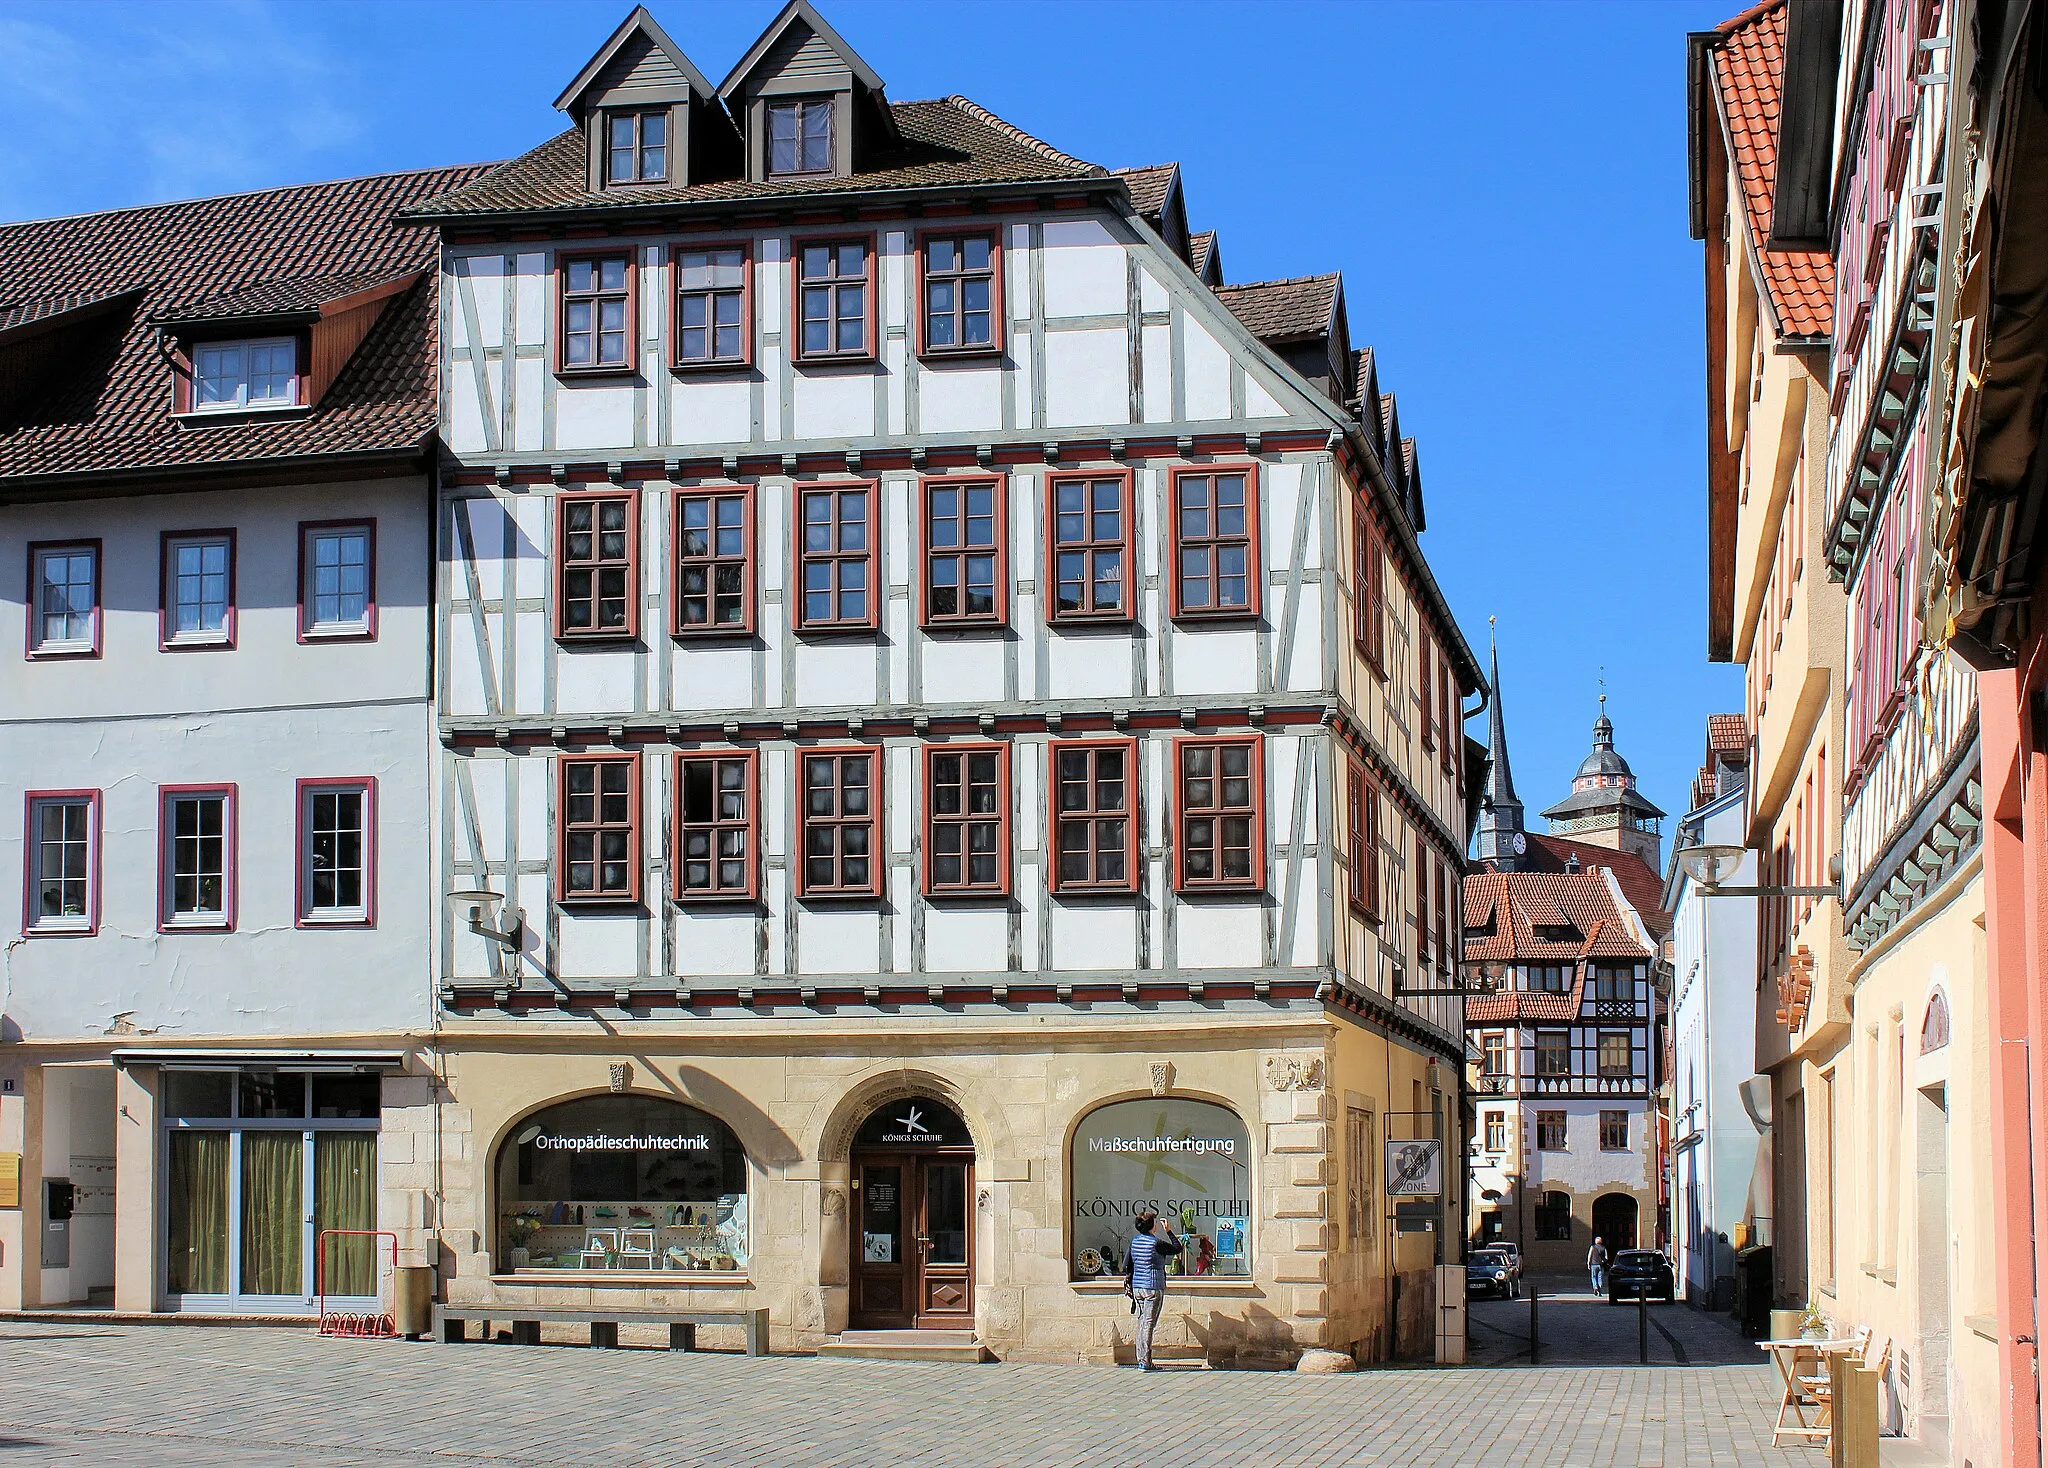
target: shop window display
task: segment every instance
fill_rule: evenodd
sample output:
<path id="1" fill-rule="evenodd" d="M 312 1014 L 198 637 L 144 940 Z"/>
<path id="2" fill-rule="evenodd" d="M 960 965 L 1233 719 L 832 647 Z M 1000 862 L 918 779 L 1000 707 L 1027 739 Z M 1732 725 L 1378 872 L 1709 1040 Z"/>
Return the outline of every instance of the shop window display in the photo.
<path id="1" fill-rule="evenodd" d="M 613 1095 L 584 1098 L 544 1109 L 519 1124 L 501 1148 L 498 1162 L 497 1263 L 502 1272 L 608 1271 L 732 1273 L 746 1269 L 748 1258 L 747 1161 L 739 1141 L 725 1124 L 703 1111 L 654 1097 Z"/>
<path id="2" fill-rule="evenodd" d="M 1075 1132 L 1070 1151 L 1070 1278 L 1122 1277 L 1135 1213 L 1149 1207 L 1189 1243 L 1189 1249 L 1167 1266 L 1171 1274 L 1239 1278 L 1251 1276 L 1251 1154 L 1246 1126 L 1232 1111 L 1218 1105 L 1178 1097 L 1115 1102 L 1091 1110 Z"/>

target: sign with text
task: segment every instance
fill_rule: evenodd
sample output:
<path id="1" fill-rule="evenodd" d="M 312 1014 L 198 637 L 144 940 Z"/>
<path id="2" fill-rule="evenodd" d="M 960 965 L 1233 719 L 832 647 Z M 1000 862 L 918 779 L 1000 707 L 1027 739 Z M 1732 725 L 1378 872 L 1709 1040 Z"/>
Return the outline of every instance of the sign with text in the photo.
<path id="1" fill-rule="evenodd" d="M 1183 1275 L 1249 1276 L 1251 1160 L 1247 1128 L 1225 1107 L 1189 1099 L 1159 1098 L 1112 1103 L 1087 1114 L 1071 1143 L 1071 1275 L 1076 1279 L 1123 1275 L 1136 1215 L 1148 1208 L 1187 1242 L 1177 1267 Z"/>

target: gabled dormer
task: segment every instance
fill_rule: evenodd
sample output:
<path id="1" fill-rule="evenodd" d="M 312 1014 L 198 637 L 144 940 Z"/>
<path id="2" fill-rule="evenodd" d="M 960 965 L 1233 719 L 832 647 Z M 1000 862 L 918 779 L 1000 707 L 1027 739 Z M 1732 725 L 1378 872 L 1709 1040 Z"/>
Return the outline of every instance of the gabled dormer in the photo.
<path id="1" fill-rule="evenodd" d="M 1381 392 L 1377 372 L 1374 348 L 1368 347 L 1357 351 L 1354 372 L 1354 410 L 1359 418 L 1362 430 L 1375 455 L 1384 460 L 1386 451 L 1385 424 L 1380 411 Z"/>
<path id="2" fill-rule="evenodd" d="M 891 148 L 897 139 L 894 117 L 884 93 L 884 81 L 805 0 L 792 0 L 718 87 L 717 96 L 739 123 L 744 139 L 744 172 L 749 181 L 765 182 L 784 177 L 850 177 L 868 156 Z"/>
<path id="3" fill-rule="evenodd" d="M 1407 503 L 1406 462 L 1400 448 L 1401 438 L 1396 396 L 1387 392 L 1379 398 L 1381 461 L 1396 499 L 1405 507 Z"/>
<path id="4" fill-rule="evenodd" d="M 739 135 L 710 83 L 643 7 L 638 6 L 554 103 L 582 129 L 586 142 L 589 191 L 683 186 L 735 175 L 739 165 Z"/>
<path id="5" fill-rule="evenodd" d="M 1410 437 L 1400 441 L 1399 449 L 1404 468 L 1407 514 L 1415 531 L 1420 532 L 1426 529 L 1426 514 L 1416 440 Z"/>
<path id="6" fill-rule="evenodd" d="M 1190 236 L 1188 263 L 1204 284 L 1212 289 L 1222 286 L 1224 282 L 1217 232 L 1210 229 Z"/>
<path id="7" fill-rule="evenodd" d="M 1156 231 L 1170 250 L 1192 265 L 1191 240 L 1179 167 L 1177 162 L 1143 167 L 1113 170 L 1125 182 L 1134 211 Z"/>

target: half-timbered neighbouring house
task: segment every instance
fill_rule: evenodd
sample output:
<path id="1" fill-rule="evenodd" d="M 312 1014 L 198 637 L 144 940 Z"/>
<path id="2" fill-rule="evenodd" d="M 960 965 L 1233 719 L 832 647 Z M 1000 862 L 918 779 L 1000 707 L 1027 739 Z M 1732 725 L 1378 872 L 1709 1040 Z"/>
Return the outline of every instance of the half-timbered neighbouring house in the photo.
<path id="1" fill-rule="evenodd" d="M 319 1283 L 359 1308 L 378 1291 L 367 1239 L 340 1239 L 319 1278 L 317 1234 L 394 1225 L 404 1212 L 409 1159 L 380 1149 L 380 1113 L 428 1101 L 418 1044 L 428 1010 L 430 722 L 426 652 L 432 559 L 434 230 L 391 222 L 395 210 L 471 180 L 477 169 L 438 169 L 0 226 L 0 782 L 0 890 L 21 903 L 0 926 L 0 1162 L 19 1164 L 19 1200 L 0 1192 L 0 1307 L 112 1303 L 127 1311 L 309 1313 Z"/>
<path id="2" fill-rule="evenodd" d="M 770 1309 L 777 1344 L 826 1348 L 848 1329 L 952 1327 L 1004 1356 L 1106 1360 L 1129 1347 L 1121 1261 L 1134 1209 L 1151 1202 L 1198 1237 L 1163 1327 L 1178 1348 L 1219 1361 L 1289 1359 L 1303 1347 L 1429 1354 L 1442 1239 L 1460 1237 L 1456 1193 L 1426 1163 L 1453 1128 L 1461 1039 L 1453 982 L 1465 821 L 1465 701 L 1485 685 L 1420 552 L 1421 473 L 1365 353 L 1352 352 L 1336 276 L 1223 287 L 1214 236 L 1189 235 L 1177 169 L 1111 171 L 1066 155 L 959 96 L 904 103 L 805 0 L 795 0 L 718 85 L 637 10 L 561 95 L 566 132 L 406 216 L 443 228 L 438 830 L 440 1038 L 452 1100 L 414 1152 L 440 1158 L 424 1218 L 458 1302 L 682 1301 Z"/>

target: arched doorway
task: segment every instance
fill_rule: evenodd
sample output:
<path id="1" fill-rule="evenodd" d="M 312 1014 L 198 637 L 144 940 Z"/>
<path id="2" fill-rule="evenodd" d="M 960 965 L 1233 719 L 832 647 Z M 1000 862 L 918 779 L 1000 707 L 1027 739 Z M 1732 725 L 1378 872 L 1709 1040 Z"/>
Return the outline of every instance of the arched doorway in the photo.
<path id="1" fill-rule="evenodd" d="M 1602 1240 L 1611 1257 L 1622 1250 L 1637 1247 L 1638 1203 L 1632 1195 L 1621 1193 L 1608 1193 L 1595 1199 L 1592 1210 L 1592 1227 L 1594 1235 Z"/>
<path id="2" fill-rule="evenodd" d="M 851 1327 L 858 1329 L 972 1329 L 974 1305 L 974 1149 L 970 1133 L 956 1111 L 929 1097 L 910 1097 L 883 1105 L 870 1115 L 853 1136 L 851 1156 L 856 1226 L 850 1231 Z"/>

